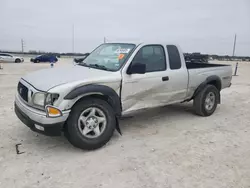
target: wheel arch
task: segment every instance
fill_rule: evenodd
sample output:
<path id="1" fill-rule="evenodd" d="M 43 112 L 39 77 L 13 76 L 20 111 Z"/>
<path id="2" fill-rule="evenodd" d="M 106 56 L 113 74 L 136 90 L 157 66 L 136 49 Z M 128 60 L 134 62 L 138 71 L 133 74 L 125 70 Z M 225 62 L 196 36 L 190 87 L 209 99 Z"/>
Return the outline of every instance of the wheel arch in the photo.
<path id="1" fill-rule="evenodd" d="M 222 83 L 221 85 L 221 80 L 218 76 L 214 75 L 213 76 L 209 76 L 206 80 L 206 84 L 214 85 L 218 90 L 219 91 L 221 91 Z"/>
<path id="2" fill-rule="evenodd" d="M 220 93 L 222 85 L 221 84 L 221 80 L 218 76 L 214 75 L 207 77 L 205 81 L 200 84 L 196 89 L 193 95 L 192 99 L 194 99 L 195 96 L 204 89 L 206 85 L 212 85 L 216 87 L 218 89 L 219 93 Z M 219 96 L 218 102 L 220 105 L 220 94 Z"/>
<path id="3" fill-rule="evenodd" d="M 74 89 L 67 94 L 64 98 L 64 99 L 68 100 L 72 100 L 78 98 L 74 103 L 73 106 L 80 101 L 90 97 L 98 98 L 103 100 L 110 104 L 111 106 L 114 110 L 116 116 L 121 116 L 122 109 L 121 105 L 120 98 L 116 92 L 111 88 L 107 86 L 102 85 L 98 85 L 91 84 L 83 86 Z"/>

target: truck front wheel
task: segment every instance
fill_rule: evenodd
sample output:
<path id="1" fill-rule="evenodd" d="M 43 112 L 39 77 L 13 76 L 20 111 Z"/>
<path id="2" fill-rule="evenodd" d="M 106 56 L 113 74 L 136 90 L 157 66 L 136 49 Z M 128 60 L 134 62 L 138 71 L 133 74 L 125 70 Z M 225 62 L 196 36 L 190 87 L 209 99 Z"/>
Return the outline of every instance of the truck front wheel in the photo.
<path id="1" fill-rule="evenodd" d="M 197 115 L 204 116 L 209 116 L 213 114 L 217 107 L 218 102 L 219 100 L 220 94 L 217 88 L 213 85 L 206 85 L 204 89 L 197 94 L 194 99 L 194 104 L 193 102 L 194 109 Z"/>
<path id="2" fill-rule="evenodd" d="M 113 134 L 115 128 L 116 122 L 115 116 L 114 112 L 112 108 L 106 101 L 96 98 L 87 98 L 80 101 L 73 107 L 67 122 L 67 136 L 69 141 L 76 147 L 86 150 L 93 150 L 101 147 L 109 141 Z"/>

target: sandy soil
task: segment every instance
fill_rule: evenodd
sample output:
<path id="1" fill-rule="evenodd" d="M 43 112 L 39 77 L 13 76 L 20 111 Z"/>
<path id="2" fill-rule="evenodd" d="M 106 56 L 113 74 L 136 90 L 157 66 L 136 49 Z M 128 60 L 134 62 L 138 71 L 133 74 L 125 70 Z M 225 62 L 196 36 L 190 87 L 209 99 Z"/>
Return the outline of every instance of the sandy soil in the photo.
<path id="1" fill-rule="evenodd" d="M 10 188 L 15 187 L 19 188 L 50 187 L 56 188 L 77 187 L 92 188 L 96 187 L 109 188 L 121 188 L 130 187 L 136 188 L 147 187 L 154 188 L 158 187 L 167 188 L 243 188 L 250 187 L 250 107 L 250 63 L 239 63 L 238 76 L 233 77 L 233 85 L 229 88 L 222 91 L 222 103 L 211 117 L 204 118 L 192 115 L 192 103 L 179 104 L 140 113 L 135 117 L 126 119 L 121 122 L 122 137 L 116 133 L 110 142 L 104 147 L 96 151 L 88 152 L 77 149 L 70 145 L 64 137 L 48 137 L 34 133 L 19 121 L 13 111 L 13 102 L 18 80 L 24 74 L 42 68 L 49 68 L 49 64 L 32 64 L 27 60 L 21 64 L 3 64 L 4 68 L 0 73 L 0 187 Z M 60 66 L 71 63 L 71 59 L 61 59 L 56 66 Z M 26 153 L 16 155 L 15 144 L 21 143 L 20 150 Z"/>

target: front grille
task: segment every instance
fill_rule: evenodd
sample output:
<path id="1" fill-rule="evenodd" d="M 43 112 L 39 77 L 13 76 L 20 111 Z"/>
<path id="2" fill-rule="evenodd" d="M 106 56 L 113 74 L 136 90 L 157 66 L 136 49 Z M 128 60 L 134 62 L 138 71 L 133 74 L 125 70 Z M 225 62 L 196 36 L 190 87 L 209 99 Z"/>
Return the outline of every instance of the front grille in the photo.
<path id="1" fill-rule="evenodd" d="M 18 84 L 18 92 L 22 99 L 26 101 L 27 103 L 28 101 L 28 88 L 25 86 L 20 82 Z"/>

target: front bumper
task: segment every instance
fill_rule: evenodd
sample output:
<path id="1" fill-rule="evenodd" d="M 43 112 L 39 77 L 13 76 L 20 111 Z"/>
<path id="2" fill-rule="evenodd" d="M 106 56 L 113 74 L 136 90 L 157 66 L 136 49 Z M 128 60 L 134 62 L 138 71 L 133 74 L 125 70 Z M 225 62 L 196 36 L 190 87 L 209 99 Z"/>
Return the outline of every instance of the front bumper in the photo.
<path id="1" fill-rule="evenodd" d="M 15 105 L 15 112 L 18 118 L 27 126 L 32 130 L 39 133 L 50 136 L 60 136 L 64 125 L 69 115 L 69 110 L 68 112 L 64 112 L 62 116 L 54 118 L 48 117 L 47 117 L 45 112 L 32 108 L 23 103 L 19 97 L 20 96 L 16 96 Z"/>

